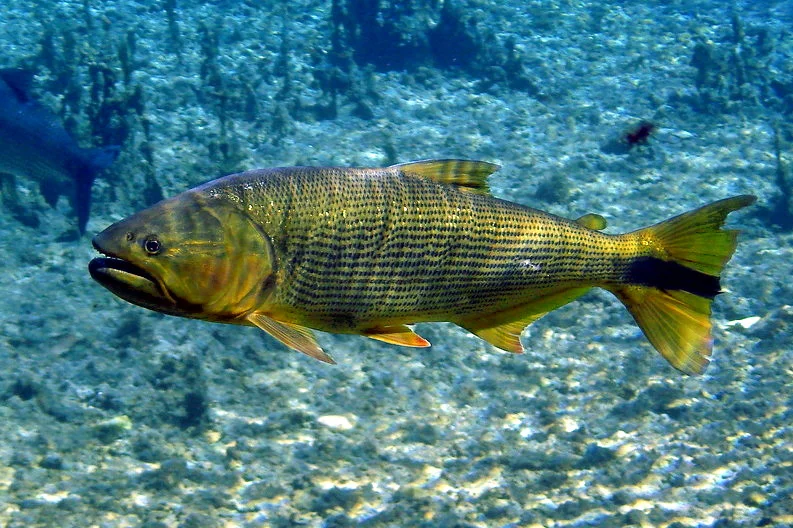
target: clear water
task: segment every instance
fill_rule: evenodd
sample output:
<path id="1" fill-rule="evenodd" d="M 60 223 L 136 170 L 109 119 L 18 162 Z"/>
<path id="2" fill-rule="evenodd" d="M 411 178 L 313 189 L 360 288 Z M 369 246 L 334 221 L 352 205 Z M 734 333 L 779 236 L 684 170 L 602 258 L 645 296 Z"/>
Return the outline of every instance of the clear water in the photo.
<path id="1" fill-rule="evenodd" d="M 78 239 L 68 199 L 49 207 L 32 177 L 16 176 L 17 201 L 0 209 L 0 525 L 9 526 L 780 526 L 793 525 L 791 298 L 790 176 L 793 107 L 792 48 L 793 3 L 786 2 L 454 2 L 452 11 L 418 0 L 393 6 L 371 2 L 273 2 L 14 1 L 0 4 L 1 66 L 35 70 L 33 94 L 83 147 L 122 144 L 121 157 L 94 185 L 88 232 Z M 260 331 L 163 316 L 122 302 L 89 278 L 90 236 L 151 202 L 221 175 L 248 168 L 285 165 L 368 165 L 441 157 L 484 159 L 504 166 L 490 179 L 494 195 L 572 218 L 594 211 L 607 217 L 611 233 L 639 228 L 713 200 L 744 193 L 758 194 L 758 206 L 731 216 L 730 225 L 742 229 L 739 247 L 722 279 L 725 292 L 714 304 L 714 358 L 704 377 L 683 377 L 653 351 L 620 303 L 603 292 L 591 294 L 533 324 L 523 336 L 528 354 L 505 355 L 450 324 L 420 325 L 419 332 L 434 344 L 429 350 L 403 349 L 359 337 L 322 334 L 318 340 L 339 364 L 327 366 L 286 349 Z M 659 126 L 646 144 L 616 152 L 608 146 L 643 119 Z M 11 211 L 28 210 L 39 226 L 23 224 Z"/>

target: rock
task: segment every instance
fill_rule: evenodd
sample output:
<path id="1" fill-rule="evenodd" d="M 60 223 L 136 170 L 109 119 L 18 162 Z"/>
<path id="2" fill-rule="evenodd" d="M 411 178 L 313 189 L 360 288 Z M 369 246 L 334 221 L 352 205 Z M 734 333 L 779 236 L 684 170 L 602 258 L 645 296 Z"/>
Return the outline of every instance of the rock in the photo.
<path id="1" fill-rule="evenodd" d="M 585 469 L 604 464 L 613 460 L 617 457 L 612 450 L 601 446 L 595 443 L 588 444 L 584 453 L 577 465 L 577 467 Z"/>
<path id="2" fill-rule="evenodd" d="M 428 423 L 422 424 L 413 424 L 406 433 L 404 439 L 407 442 L 415 442 L 430 445 L 435 445 L 438 441 L 440 437 L 440 434 L 435 426 Z"/>
<path id="3" fill-rule="evenodd" d="M 332 429 L 345 431 L 354 428 L 354 423 L 350 419 L 342 415 L 324 415 L 317 418 L 318 423 L 324 426 Z"/>
<path id="4" fill-rule="evenodd" d="M 95 436 L 103 443 L 110 443 L 114 441 L 127 431 L 132 428 L 132 421 L 125 415 L 121 415 L 100 422 L 94 425 L 92 429 Z"/>
<path id="5" fill-rule="evenodd" d="M 53 469 L 58 470 L 63 469 L 63 461 L 59 454 L 51 453 L 45 456 L 39 463 L 39 466 L 46 469 Z"/>

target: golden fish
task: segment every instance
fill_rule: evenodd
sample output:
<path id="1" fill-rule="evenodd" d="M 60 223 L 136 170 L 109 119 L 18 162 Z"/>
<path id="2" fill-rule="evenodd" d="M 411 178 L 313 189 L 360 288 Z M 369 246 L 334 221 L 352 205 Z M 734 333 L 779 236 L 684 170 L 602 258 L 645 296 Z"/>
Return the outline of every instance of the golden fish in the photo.
<path id="1" fill-rule="evenodd" d="M 109 227 L 92 239 L 96 249 L 107 256 L 93 259 L 88 267 L 94 279 L 120 297 L 132 303 L 163 313 L 220 322 L 258 326 L 287 346 L 321 360 L 334 362 L 318 345 L 310 329 L 360 335 L 403 346 L 425 347 L 430 344 L 407 326 L 416 322 L 451 321 L 501 349 L 521 353 L 520 334 L 528 324 L 597 286 L 612 292 L 624 303 L 655 348 L 678 370 L 691 374 L 703 372 L 711 354 L 711 302 L 720 291 L 720 273 L 736 247 L 737 231 L 721 229 L 729 213 L 755 202 L 753 195 L 724 199 L 647 228 L 618 236 L 601 233 L 606 220 L 595 214 L 572 221 L 490 196 L 485 179 L 500 166 L 480 161 L 430 160 L 379 168 L 326 168 L 292 167 L 255 170 L 220 178 L 163 201 Z"/>

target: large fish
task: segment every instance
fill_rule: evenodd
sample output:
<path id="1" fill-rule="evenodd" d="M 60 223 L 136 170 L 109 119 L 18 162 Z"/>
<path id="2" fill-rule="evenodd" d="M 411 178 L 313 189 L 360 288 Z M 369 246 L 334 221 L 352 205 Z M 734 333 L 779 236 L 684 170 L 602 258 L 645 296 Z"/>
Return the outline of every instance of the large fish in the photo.
<path id="1" fill-rule="evenodd" d="M 520 336 L 526 325 L 597 286 L 612 292 L 624 303 L 655 348 L 678 370 L 691 374 L 702 373 L 712 352 L 711 303 L 720 290 L 720 273 L 736 247 L 737 231 L 721 229 L 729 213 L 755 202 L 754 196 L 738 196 L 719 201 L 650 227 L 618 236 L 601 233 L 606 221 L 594 214 L 572 221 L 490 196 L 485 178 L 500 167 L 478 161 L 434 160 L 377 168 L 318 168 L 298 167 L 255 170 L 220 178 L 161 202 L 107 228 L 92 239 L 96 249 L 107 256 L 93 259 L 89 265 L 91 276 L 116 295 L 132 303 L 163 313 L 220 322 L 258 326 L 287 346 L 321 360 L 334 362 L 318 345 L 310 329 L 362 335 L 397 345 L 421 347 L 430 345 L 407 325 L 418 322 L 450 320 L 502 350 L 522 352 Z"/>
<path id="2" fill-rule="evenodd" d="M 13 69 L 0 70 L 0 173 L 29 178 L 38 182 L 43 196 L 50 205 L 54 206 L 59 196 L 64 195 L 68 197 L 76 214 L 79 232 L 84 233 L 90 210 L 91 186 L 97 175 L 112 164 L 119 152 L 118 146 L 88 149 L 80 148 L 72 137 L 65 130 L 53 114 L 31 98 L 30 93 L 31 73 L 23 70 Z"/>

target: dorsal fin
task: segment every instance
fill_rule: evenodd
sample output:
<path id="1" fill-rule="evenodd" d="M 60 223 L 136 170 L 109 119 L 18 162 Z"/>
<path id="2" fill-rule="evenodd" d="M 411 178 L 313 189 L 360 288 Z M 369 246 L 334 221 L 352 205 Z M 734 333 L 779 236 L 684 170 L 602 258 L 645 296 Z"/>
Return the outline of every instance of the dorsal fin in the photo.
<path id="1" fill-rule="evenodd" d="M 482 161 L 451 159 L 440 159 L 438 160 L 426 160 L 404 163 L 391 166 L 408 175 L 431 179 L 437 182 L 457 186 L 460 190 L 485 194 L 489 194 L 489 189 L 487 183 L 487 177 L 491 174 L 500 169 L 500 165 Z"/>
<path id="2" fill-rule="evenodd" d="M 599 231 L 604 229 L 607 227 L 607 223 L 606 219 L 602 216 L 598 214 L 594 213 L 588 213 L 576 219 L 576 223 L 591 230 L 595 230 Z"/>

